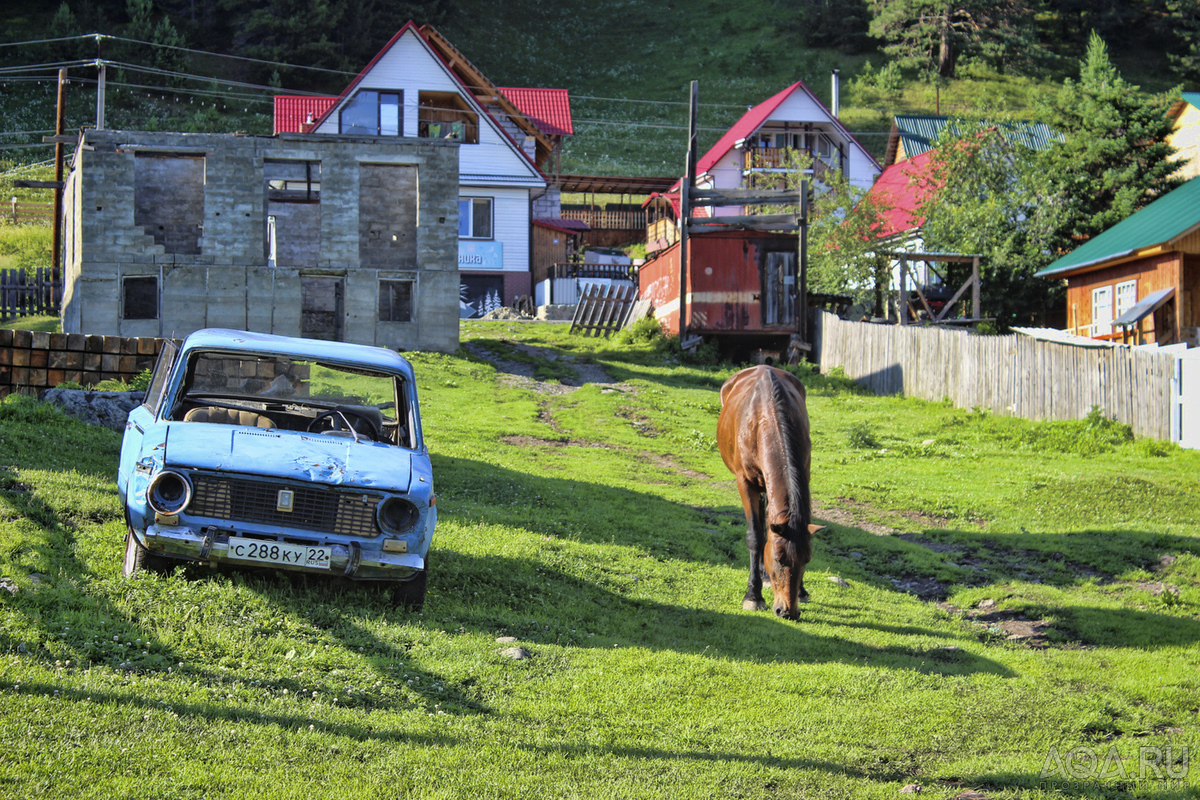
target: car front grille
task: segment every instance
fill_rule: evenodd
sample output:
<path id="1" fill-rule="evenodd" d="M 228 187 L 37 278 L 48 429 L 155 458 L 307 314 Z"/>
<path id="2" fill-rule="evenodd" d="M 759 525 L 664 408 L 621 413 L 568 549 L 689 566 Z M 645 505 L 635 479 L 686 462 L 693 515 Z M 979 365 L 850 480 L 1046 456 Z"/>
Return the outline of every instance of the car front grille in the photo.
<path id="1" fill-rule="evenodd" d="M 239 522 L 275 525 L 323 533 L 362 537 L 375 537 L 379 532 L 375 522 L 375 509 L 382 496 L 350 493 L 309 486 L 285 485 L 233 478 L 199 475 L 192 475 L 193 496 L 187 510 L 188 514 L 219 519 L 235 524 Z M 277 509 L 279 492 L 285 489 L 294 492 L 293 511 L 281 511 Z"/>

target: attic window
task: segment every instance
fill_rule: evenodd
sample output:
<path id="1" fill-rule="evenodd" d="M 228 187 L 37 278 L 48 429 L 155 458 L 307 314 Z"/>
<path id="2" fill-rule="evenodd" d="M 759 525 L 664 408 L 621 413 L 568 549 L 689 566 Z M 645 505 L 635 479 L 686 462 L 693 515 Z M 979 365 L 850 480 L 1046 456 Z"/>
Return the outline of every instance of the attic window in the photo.
<path id="1" fill-rule="evenodd" d="M 359 90 L 350 99 L 339 113 L 339 133 L 388 136 L 400 136 L 402 131 L 402 92 L 382 92 L 374 90 Z"/>

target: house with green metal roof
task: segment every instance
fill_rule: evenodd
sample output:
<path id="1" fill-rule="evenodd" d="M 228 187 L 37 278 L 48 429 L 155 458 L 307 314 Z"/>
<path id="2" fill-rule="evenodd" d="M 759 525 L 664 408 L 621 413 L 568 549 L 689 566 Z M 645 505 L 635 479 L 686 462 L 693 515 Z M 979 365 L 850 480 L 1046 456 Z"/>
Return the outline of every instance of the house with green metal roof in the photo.
<path id="1" fill-rule="evenodd" d="M 1200 92 L 1183 92 L 1178 100 L 1174 102 L 1168 111 L 1168 116 L 1174 120 L 1174 127 L 1167 140 L 1177 151 L 1175 158 L 1185 163 L 1177 174 L 1184 179 L 1189 179 L 1200 175 Z"/>
<path id="2" fill-rule="evenodd" d="M 912 158 L 931 149 L 947 125 L 954 125 L 951 117 L 934 115 L 895 115 L 883 163 L 884 167 Z M 988 127 L 995 127 L 1007 136 L 1032 149 L 1043 150 L 1059 137 L 1045 123 L 1023 121 L 1019 122 L 984 122 Z"/>
<path id="3" fill-rule="evenodd" d="M 1200 176 L 1163 196 L 1047 266 L 1036 276 L 1067 281 L 1067 330 L 1093 338 L 1164 344 L 1183 342 L 1196 343 L 1200 326 Z"/>

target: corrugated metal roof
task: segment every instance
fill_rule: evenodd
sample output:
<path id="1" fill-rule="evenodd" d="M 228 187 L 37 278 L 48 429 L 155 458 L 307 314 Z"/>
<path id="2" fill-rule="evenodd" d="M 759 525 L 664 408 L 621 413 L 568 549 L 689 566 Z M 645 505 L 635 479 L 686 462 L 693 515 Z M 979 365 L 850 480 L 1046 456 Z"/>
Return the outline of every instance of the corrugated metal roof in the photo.
<path id="1" fill-rule="evenodd" d="M 1047 266 L 1035 275 L 1045 277 L 1096 268 L 1105 263 L 1149 247 L 1168 243 L 1200 226 L 1200 176 L 1191 180 L 1086 242 L 1078 248 Z"/>
<path id="2" fill-rule="evenodd" d="M 548 135 L 573 135 L 573 125 L 568 91 L 564 89 L 497 87 L 511 102 L 543 132 Z"/>
<path id="3" fill-rule="evenodd" d="M 903 146 L 906 157 L 911 158 L 929 150 L 950 121 L 950 117 L 926 115 L 895 115 L 894 120 L 896 132 Z M 1038 151 L 1047 148 L 1052 141 L 1061 140 L 1061 136 L 1055 133 L 1044 123 L 1027 121 L 1015 122 L 995 122 L 981 121 L 981 125 L 998 128 L 1008 139 Z"/>
<path id="4" fill-rule="evenodd" d="M 311 129 L 313 123 L 323 115 L 339 99 L 335 97 L 300 96 L 274 96 L 274 133 L 304 133 Z"/>

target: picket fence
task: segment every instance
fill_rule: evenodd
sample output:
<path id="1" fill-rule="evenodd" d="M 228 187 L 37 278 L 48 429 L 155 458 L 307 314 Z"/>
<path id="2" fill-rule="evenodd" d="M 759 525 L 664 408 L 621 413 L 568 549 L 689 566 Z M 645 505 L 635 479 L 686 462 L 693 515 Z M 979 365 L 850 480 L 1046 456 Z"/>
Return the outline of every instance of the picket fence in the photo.
<path id="1" fill-rule="evenodd" d="M 32 275 L 21 269 L 8 269 L 0 270 L 0 322 L 26 316 L 53 314 L 57 313 L 58 309 L 55 299 L 61 293 L 61 284 L 53 282 L 50 268 L 38 267 Z"/>
<path id="2" fill-rule="evenodd" d="M 934 401 L 947 400 L 960 408 L 979 409 L 1036 420 L 1074 420 L 1083 418 L 1096 406 L 1104 415 L 1131 426 L 1136 435 L 1172 440 L 1172 379 L 1176 377 L 1177 358 L 1171 354 L 1120 347 L 1087 348 L 1037 340 L 1024 335 L 978 336 L 959 330 L 936 327 L 886 325 L 845 321 L 827 312 L 818 312 L 815 348 L 823 373 L 840 366 L 846 375 L 877 394 L 897 394 Z"/>

